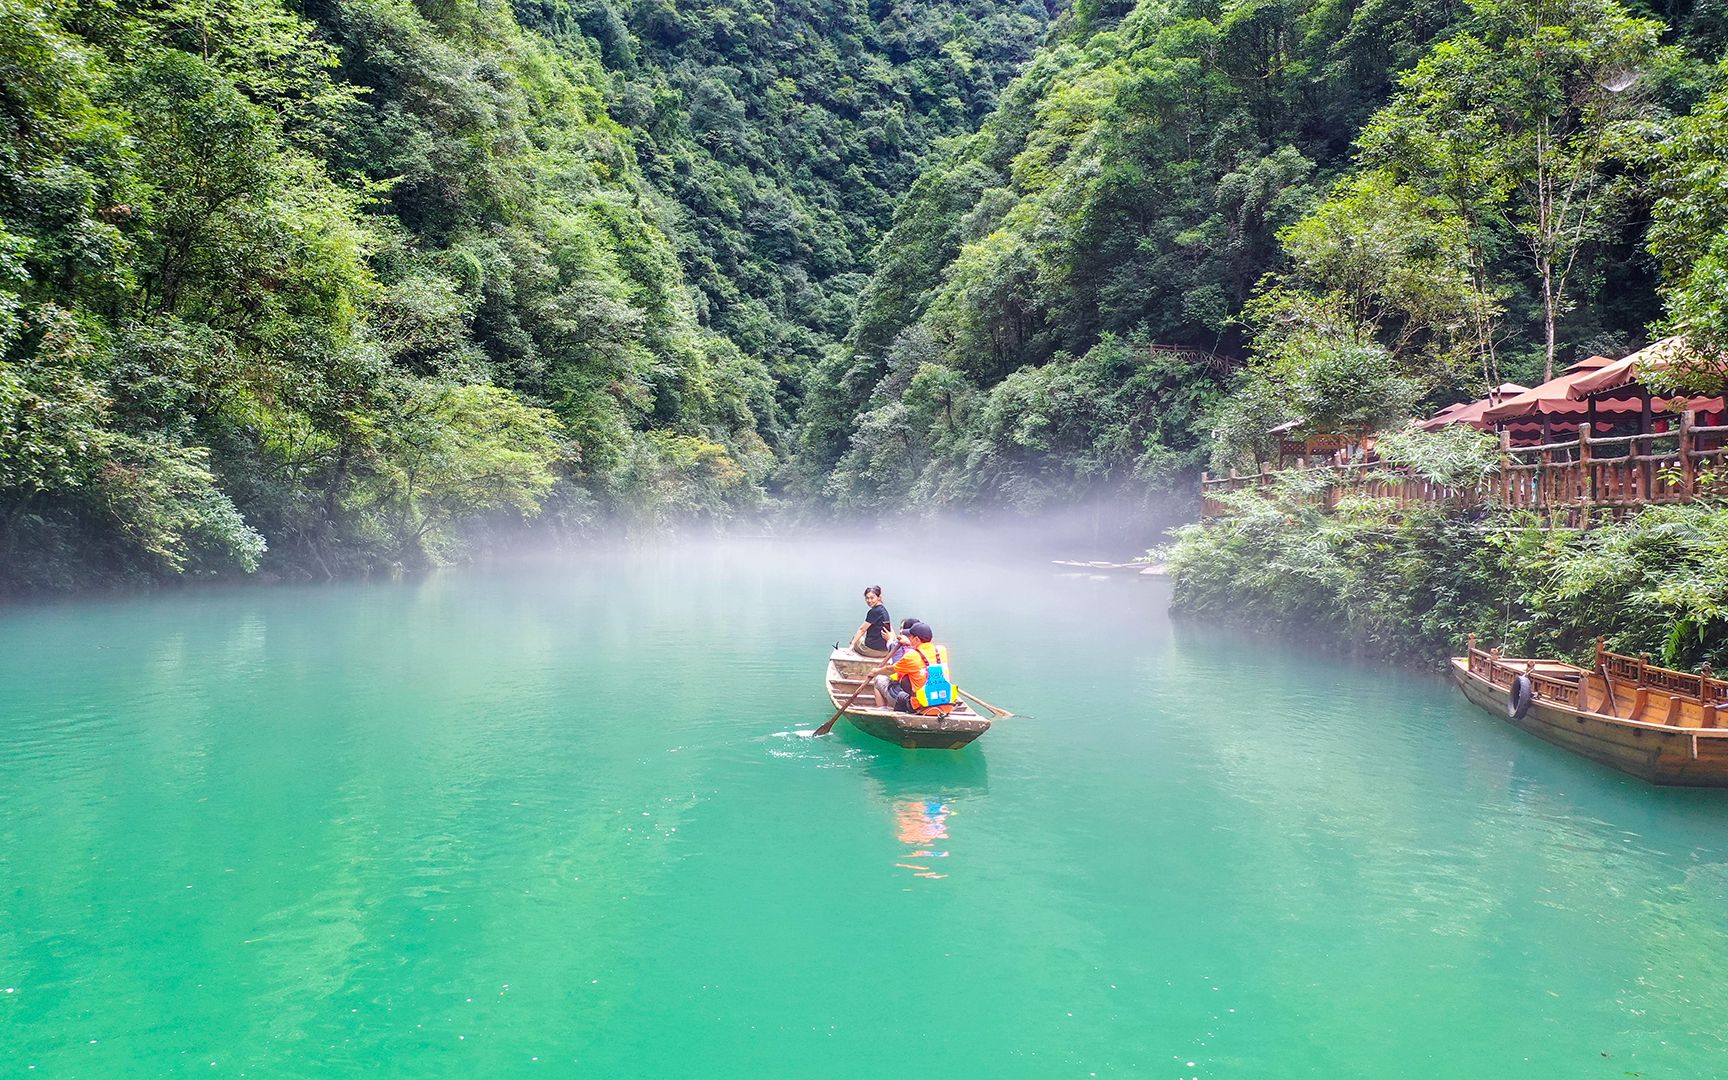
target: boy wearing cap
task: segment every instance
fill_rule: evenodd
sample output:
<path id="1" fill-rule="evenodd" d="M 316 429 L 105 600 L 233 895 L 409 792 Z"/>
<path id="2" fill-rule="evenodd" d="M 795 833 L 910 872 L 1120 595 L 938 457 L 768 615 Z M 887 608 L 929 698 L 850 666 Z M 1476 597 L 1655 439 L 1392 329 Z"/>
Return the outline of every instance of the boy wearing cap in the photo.
<path id="1" fill-rule="evenodd" d="M 932 659 L 928 653 L 934 633 L 928 624 L 917 621 L 899 637 L 906 648 L 897 652 L 891 670 L 893 677 L 878 674 L 875 685 L 878 702 L 881 707 L 889 707 L 886 701 L 891 700 L 894 711 L 911 713 L 920 711 L 914 704 L 920 690 L 927 683 Z M 927 711 L 946 713 L 952 709 L 951 704 L 932 705 Z M 937 646 L 936 656 L 945 664 L 945 650 Z"/>
<path id="2" fill-rule="evenodd" d="M 910 711 L 911 686 L 886 674 L 876 674 L 873 681 L 873 690 L 878 708 L 891 708 L 897 711 Z M 915 643 L 909 631 L 920 622 L 914 618 L 905 618 L 893 638 L 891 650 L 887 654 L 882 668 L 891 669 L 908 653 Z"/>

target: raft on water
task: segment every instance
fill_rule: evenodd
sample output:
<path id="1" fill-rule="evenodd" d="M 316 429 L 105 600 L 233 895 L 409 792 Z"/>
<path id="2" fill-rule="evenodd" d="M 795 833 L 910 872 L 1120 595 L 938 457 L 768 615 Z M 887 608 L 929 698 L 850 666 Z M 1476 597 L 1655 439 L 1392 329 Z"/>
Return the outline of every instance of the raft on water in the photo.
<path id="1" fill-rule="evenodd" d="M 1497 650 L 1479 650 L 1472 634 L 1464 656 L 1451 658 L 1451 676 L 1470 701 L 1532 734 L 1581 755 L 1658 785 L 1728 787 L 1728 681 L 1714 678 L 1707 667 L 1700 675 L 1651 666 L 1646 659 L 1608 652 L 1599 638 L 1594 671 L 1557 661 L 1502 657 Z"/>
<path id="2" fill-rule="evenodd" d="M 974 710 L 962 699 L 947 715 L 928 715 L 904 713 L 876 706 L 873 692 L 867 686 L 842 713 L 854 726 L 865 733 L 906 748 L 957 749 L 965 746 L 989 730 L 992 720 Z M 834 650 L 828 661 L 826 685 L 833 707 L 840 710 L 870 674 L 883 664 L 883 659 L 863 656 L 843 646 Z"/>

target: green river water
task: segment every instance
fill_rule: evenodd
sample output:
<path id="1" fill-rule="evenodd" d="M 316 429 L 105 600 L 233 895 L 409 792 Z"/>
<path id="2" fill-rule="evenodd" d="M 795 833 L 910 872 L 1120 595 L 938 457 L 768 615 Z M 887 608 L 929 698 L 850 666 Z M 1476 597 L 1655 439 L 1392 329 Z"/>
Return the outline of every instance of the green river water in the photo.
<path id="1" fill-rule="evenodd" d="M 218 590 L 16 609 L 0 615 L 0 1076 L 1167 1077 L 1708 1077 L 1728 1075 L 1728 795 L 1653 789 L 1548 747 L 1471 708 L 1439 679 L 1350 663 L 1303 648 L 1170 621 L 1163 583 L 1061 576 L 1041 557 L 952 563 L 903 551 L 742 542 L 451 574 L 415 582 Z M 879 580 L 894 614 L 925 617 L 951 647 L 960 683 L 1019 713 L 961 753 L 900 751 L 844 726 L 822 741 L 800 736 L 828 716 L 821 684 L 826 651 L 861 621 L 860 587 Z"/>

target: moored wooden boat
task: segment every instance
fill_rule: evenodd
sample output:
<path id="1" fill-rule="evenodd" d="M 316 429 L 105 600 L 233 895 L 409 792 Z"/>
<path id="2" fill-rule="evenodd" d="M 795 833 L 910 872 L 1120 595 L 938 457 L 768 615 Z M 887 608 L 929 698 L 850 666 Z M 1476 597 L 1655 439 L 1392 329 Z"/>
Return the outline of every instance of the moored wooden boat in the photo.
<path id="1" fill-rule="evenodd" d="M 906 748 L 960 749 L 990 729 L 991 719 L 972 709 L 963 699 L 950 714 L 941 716 L 901 713 L 876 706 L 873 693 L 867 687 L 842 714 L 858 729 L 873 736 Z M 834 650 L 828 661 L 826 684 L 833 708 L 840 709 L 865 679 L 883 663 L 882 659 L 865 657 L 845 647 Z"/>
<path id="2" fill-rule="evenodd" d="M 1450 675 L 1470 701 L 1545 740 L 1658 785 L 1728 787 L 1728 681 L 1714 678 L 1708 668 L 1699 675 L 1651 666 L 1646 659 L 1607 652 L 1598 641 L 1595 670 L 1554 661 L 1502 657 L 1497 650 L 1481 651 L 1471 636 L 1464 656 L 1451 658 Z M 1520 717 L 1512 714 L 1511 699 L 1515 680 L 1523 674 L 1530 678 L 1530 704 Z"/>

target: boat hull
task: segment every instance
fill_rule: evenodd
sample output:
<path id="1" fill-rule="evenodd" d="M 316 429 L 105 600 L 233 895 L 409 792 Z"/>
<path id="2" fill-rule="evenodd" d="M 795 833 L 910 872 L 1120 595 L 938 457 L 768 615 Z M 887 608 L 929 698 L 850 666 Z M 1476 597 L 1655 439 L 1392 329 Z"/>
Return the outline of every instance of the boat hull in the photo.
<path id="1" fill-rule="evenodd" d="M 1728 787 L 1728 731 L 1644 723 L 1570 708 L 1537 697 L 1521 719 L 1509 716 L 1509 691 L 1469 669 L 1464 657 L 1451 659 L 1450 675 L 1469 701 L 1524 731 L 1584 757 L 1661 786 Z"/>
<path id="2" fill-rule="evenodd" d="M 992 721 L 963 702 L 947 715 L 931 716 L 902 713 L 875 707 L 873 694 L 867 687 L 858 697 L 869 705 L 854 703 L 842 713 L 854 727 L 869 735 L 908 749 L 961 749 L 989 730 Z M 846 649 L 838 649 L 831 655 L 827 670 L 827 688 L 833 707 L 840 709 L 863 679 L 882 662 L 878 659 L 862 657 Z"/>

